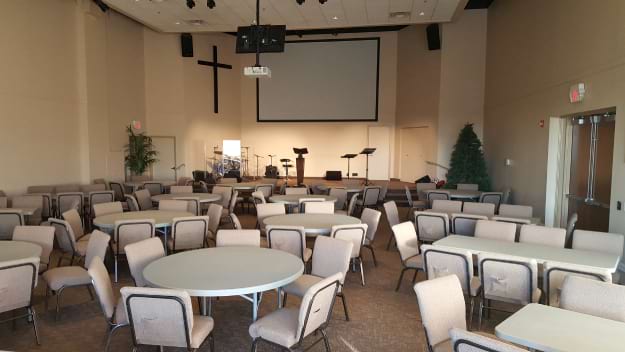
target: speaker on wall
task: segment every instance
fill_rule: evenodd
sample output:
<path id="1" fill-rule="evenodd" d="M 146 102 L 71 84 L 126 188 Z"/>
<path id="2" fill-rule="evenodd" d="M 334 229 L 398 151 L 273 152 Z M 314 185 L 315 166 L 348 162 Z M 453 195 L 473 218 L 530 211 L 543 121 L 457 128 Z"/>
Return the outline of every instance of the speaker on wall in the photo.
<path id="1" fill-rule="evenodd" d="M 428 49 L 431 50 L 440 50 L 441 48 L 441 39 L 440 35 L 439 26 L 437 23 L 427 25 L 426 30 L 428 45 Z"/>
<path id="2" fill-rule="evenodd" d="M 182 57 L 192 57 L 194 56 L 193 51 L 193 44 L 192 35 L 189 33 L 182 33 L 181 36 L 181 51 Z"/>

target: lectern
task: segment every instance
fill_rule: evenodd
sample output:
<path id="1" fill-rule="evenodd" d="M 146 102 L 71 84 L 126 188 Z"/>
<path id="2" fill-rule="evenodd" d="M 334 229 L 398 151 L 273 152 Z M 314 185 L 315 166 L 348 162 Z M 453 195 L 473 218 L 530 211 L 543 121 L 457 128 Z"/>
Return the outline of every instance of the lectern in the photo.
<path id="1" fill-rule="evenodd" d="M 302 184 L 303 184 L 304 178 L 304 174 L 305 160 L 303 156 L 303 155 L 308 154 L 308 152 L 307 148 L 293 148 L 293 152 L 299 156 L 296 159 L 297 182 L 298 187 Z"/>
<path id="2" fill-rule="evenodd" d="M 368 157 L 376 151 L 376 148 L 364 148 L 360 153 L 360 154 L 364 154 L 366 157 L 366 171 L 365 186 L 369 185 L 368 182 Z"/>
<path id="3" fill-rule="evenodd" d="M 348 179 L 350 179 L 350 161 L 351 159 L 356 157 L 359 154 L 345 154 L 340 158 L 346 158 L 347 160 L 348 167 L 347 172 Z"/>

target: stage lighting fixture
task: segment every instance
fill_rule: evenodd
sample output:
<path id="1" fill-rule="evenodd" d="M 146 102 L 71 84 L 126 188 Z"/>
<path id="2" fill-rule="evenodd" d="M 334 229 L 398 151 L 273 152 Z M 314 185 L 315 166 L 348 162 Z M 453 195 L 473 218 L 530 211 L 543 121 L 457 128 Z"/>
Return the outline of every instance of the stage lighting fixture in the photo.
<path id="1" fill-rule="evenodd" d="M 215 1 L 213 0 L 207 0 L 207 6 L 209 9 L 213 9 L 216 5 Z"/>
<path id="2" fill-rule="evenodd" d="M 193 9 L 195 6 L 195 1 L 193 0 L 187 0 L 186 2 L 187 6 L 189 9 Z"/>
<path id="3" fill-rule="evenodd" d="M 296 2 L 300 5 L 304 5 L 302 4 L 306 1 L 304 0 L 296 0 Z"/>

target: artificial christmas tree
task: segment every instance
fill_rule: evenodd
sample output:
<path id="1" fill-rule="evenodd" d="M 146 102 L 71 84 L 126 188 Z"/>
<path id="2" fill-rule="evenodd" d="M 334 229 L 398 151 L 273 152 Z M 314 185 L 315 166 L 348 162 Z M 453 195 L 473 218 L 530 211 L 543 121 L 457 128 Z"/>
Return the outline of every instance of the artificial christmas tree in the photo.
<path id="1" fill-rule="evenodd" d="M 458 183 L 478 184 L 481 191 L 490 191 L 490 180 L 487 171 L 482 148 L 481 142 L 475 133 L 472 124 L 466 124 L 461 130 L 451 156 L 450 164 L 450 168 L 447 175 L 447 182 L 444 187 L 455 189 Z"/>

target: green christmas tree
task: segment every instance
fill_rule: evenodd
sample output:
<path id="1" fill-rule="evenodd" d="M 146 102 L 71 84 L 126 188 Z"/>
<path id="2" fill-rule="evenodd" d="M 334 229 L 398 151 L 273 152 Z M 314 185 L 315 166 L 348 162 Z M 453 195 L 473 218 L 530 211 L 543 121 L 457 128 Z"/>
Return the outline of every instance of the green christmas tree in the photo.
<path id="1" fill-rule="evenodd" d="M 481 191 L 490 191 L 490 180 L 487 171 L 481 142 L 475 133 L 472 124 L 466 124 L 461 130 L 451 156 L 450 167 L 447 177 L 447 182 L 444 188 L 456 188 L 457 184 L 462 183 L 478 184 Z"/>

